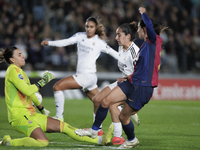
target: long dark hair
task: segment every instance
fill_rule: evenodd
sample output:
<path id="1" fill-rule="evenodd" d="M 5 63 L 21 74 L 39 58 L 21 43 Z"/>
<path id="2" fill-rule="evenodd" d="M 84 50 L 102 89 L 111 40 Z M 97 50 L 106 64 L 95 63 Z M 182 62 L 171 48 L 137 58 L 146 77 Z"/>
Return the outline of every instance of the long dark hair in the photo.
<path id="1" fill-rule="evenodd" d="M 126 35 L 130 34 L 131 36 L 131 37 L 130 41 L 134 41 L 136 39 L 137 35 L 137 31 L 138 27 L 137 22 L 134 22 L 134 21 L 130 23 L 125 23 L 119 26 L 119 27 L 122 31 L 122 32 L 126 33 L 124 34 Z"/>
<path id="2" fill-rule="evenodd" d="M 166 29 L 168 29 L 168 27 L 162 25 L 157 23 L 154 19 L 150 18 L 153 25 L 154 30 L 157 35 L 161 35 L 159 34 Z M 141 21 L 139 22 L 141 27 L 144 28 L 146 26 L 143 20 L 139 20 Z"/>
<path id="3" fill-rule="evenodd" d="M 15 50 L 18 48 L 14 46 L 12 46 L 5 49 L 5 50 L 1 48 L 0 51 L 0 63 L 4 61 L 9 64 L 11 64 L 10 59 L 11 58 L 13 57 L 14 51 Z"/>
<path id="4" fill-rule="evenodd" d="M 107 40 L 107 37 L 105 32 L 105 28 L 103 24 L 102 25 L 101 20 L 98 16 L 98 18 L 93 17 L 89 17 L 86 21 L 86 22 L 91 21 L 95 23 L 97 27 L 97 29 L 95 33 L 96 34 L 100 37 L 98 38 L 101 38 L 103 40 Z"/>

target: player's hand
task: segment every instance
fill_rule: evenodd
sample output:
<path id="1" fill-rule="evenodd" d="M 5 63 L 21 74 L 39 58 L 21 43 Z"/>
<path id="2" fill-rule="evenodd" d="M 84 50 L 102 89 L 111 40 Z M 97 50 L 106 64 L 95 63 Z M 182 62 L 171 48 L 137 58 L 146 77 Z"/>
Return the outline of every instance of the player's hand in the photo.
<path id="1" fill-rule="evenodd" d="M 128 79 L 124 78 L 118 78 L 117 80 L 117 84 L 118 84 L 123 81 L 126 81 Z"/>
<path id="2" fill-rule="evenodd" d="M 45 109 L 41 110 L 41 113 L 47 116 L 49 116 L 50 112 L 50 111 L 44 108 Z"/>
<path id="3" fill-rule="evenodd" d="M 48 83 L 53 79 L 56 77 L 51 73 L 47 71 L 43 74 L 43 78 L 36 83 L 39 84 L 40 87 L 42 87 L 46 85 Z"/>
<path id="4" fill-rule="evenodd" d="M 47 116 L 49 116 L 50 112 L 50 111 L 46 109 L 40 104 L 41 105 L 37 106 L 38 110 L 43 114 Z"/>
<path id="5" fill-rule="evenodd" d="M 49 44 L 48 41 L 45 40 L 41 42 L 41 45 L 44 46 Z"/>
<path id="6" fill-rule="evenodd" d="M 141 15 L 146 12 L 146 9 L 144 7 L 140 7 L 139 10 L 139 12 Z"/>

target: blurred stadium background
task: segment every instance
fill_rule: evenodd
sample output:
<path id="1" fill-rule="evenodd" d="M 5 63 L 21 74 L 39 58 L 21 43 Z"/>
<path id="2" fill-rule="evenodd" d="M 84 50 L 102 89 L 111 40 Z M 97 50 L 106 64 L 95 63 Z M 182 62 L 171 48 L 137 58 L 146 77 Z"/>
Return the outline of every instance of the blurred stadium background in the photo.
<path id="1" fill-rule="evenodd" d="M 138 12 L 138 8 L 142 6 L 146 7 L 148 15 L 160 23 L 170 28 L 161 35 L 163 42 L 163 48 L 161 58 L 160 83 L 154 94 L 154 99 L 175 99 L 200 100 L 200 11 L 200 0 L 30 0 L 0 0 L 0 47 L 5 48 L 12 45 L 16 46 L 24 53 L 26 60 L 26 66 L 23 68 L 31 78 L 33 84 L 40 77 L 44 70 L 48 70 L 53 71 L 56 75 L 57 79 L 52 82 L 48 87 L 41 90 L 42 96 L 53 96 L 52 85 L 59 79 L 74 73 L 76 69 L 77 58 L 76 51 L 76 45 L 61 48 L 49 47 L 42 47 L 39 43 L 43 40 L 54 40 L 67 38 L 78 32 L 84 31 L 84 24 L 86 19 L 91 16 L 99 16 L 106 29 L 106 33 L 108 37 L 108 44 L 112 47 L 117 50 L 118 45 L 115 39 L 115 31 L 118 26 L 123 23 L 128 23 L 134 21 L 138 21 L 142 18 Z M 105 54 L 101 54 L 97 62 L 97 67 L 99 80 L 98 83 L 101 89 L 110 82 L 121 76 L 117 66 L 117 61 Z M 0 96 L 4 97 L 4 81 L 5 71 L 7 67 L 7 63 L 0 63 Z M 84 96 L 80 90 L 66 92 L 66 98 L 83 98 Z M 136 43 L 140 46 L 142 41 L 137 38 Z"/>

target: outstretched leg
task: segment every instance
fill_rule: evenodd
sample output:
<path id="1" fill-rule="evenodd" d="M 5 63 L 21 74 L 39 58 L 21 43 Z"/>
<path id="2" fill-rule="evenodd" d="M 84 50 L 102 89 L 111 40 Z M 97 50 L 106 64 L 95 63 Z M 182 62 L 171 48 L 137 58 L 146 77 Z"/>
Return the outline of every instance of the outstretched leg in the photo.
<path id="1" fill-rule="evenodd" d="M 39 147 L 44 147 L 48 146 L 49 142 L 46 136 L 40 127 L 36 127 L 38 128 L 34 129 L 30 136 L 30 137 L 19 138 L 15 139 L 11 139 L 9 135 L 5 135 L 3 138 L 2 145 L 9 146 L 22 146 Z"/>
<path id="2" fill-rule="evenodd" d="M 47 122 L 47 132 L 51 133 L 52 132 L 57 132 L 64 133 L 73 139 L 79 141 L 83 141 L 97 144 L 101 144 L 102 142 L 102 136 L 99 136 L 95 138 L 92 138 L 85 136 L 82 137 L 78 135 L 75 133 L 75 129 L 78 129 L 74 127 L 73 127 L 66 123 L 50 117 L 48 117 Z"/>
<path id="3" fill-rule="evenodd" d="M 67 77 L 58 81 L 59 82 L 56 82 L 53 88 L 54 89 L 54 93 L 56 109 L 56 116 L 53 118 L 58 119 L 60 119 L 58 120 L 65 121 L 63 120 L 64 106 L 65 100 L 64 96 L 63 91 L 69 89 L 80 89 L 81 87 L 76 81 L 73 77 L 74 76 L 71 76 Z"/>

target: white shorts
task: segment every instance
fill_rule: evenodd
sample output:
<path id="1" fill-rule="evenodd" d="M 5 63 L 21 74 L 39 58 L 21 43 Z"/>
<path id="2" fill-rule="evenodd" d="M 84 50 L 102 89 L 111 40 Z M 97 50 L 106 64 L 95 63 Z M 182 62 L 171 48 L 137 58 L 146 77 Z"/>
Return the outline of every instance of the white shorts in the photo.
<path id="1" fill-rule="evenodd" d="M 108 86 L 111 90 L 115 88 L 117 85 L 117 81 L 109 85 Z"/>
<path id="2" fill-rule="evenodd" d="M 82 88 L 82 89 L 84 92 L 93 90 L 94 89 L 98 87 L 97 84 L 97 77 L 96 73 L 91 73 L 87 74 L 78 74 L 72 75 L 73 77 L 76 81 Z"/>

